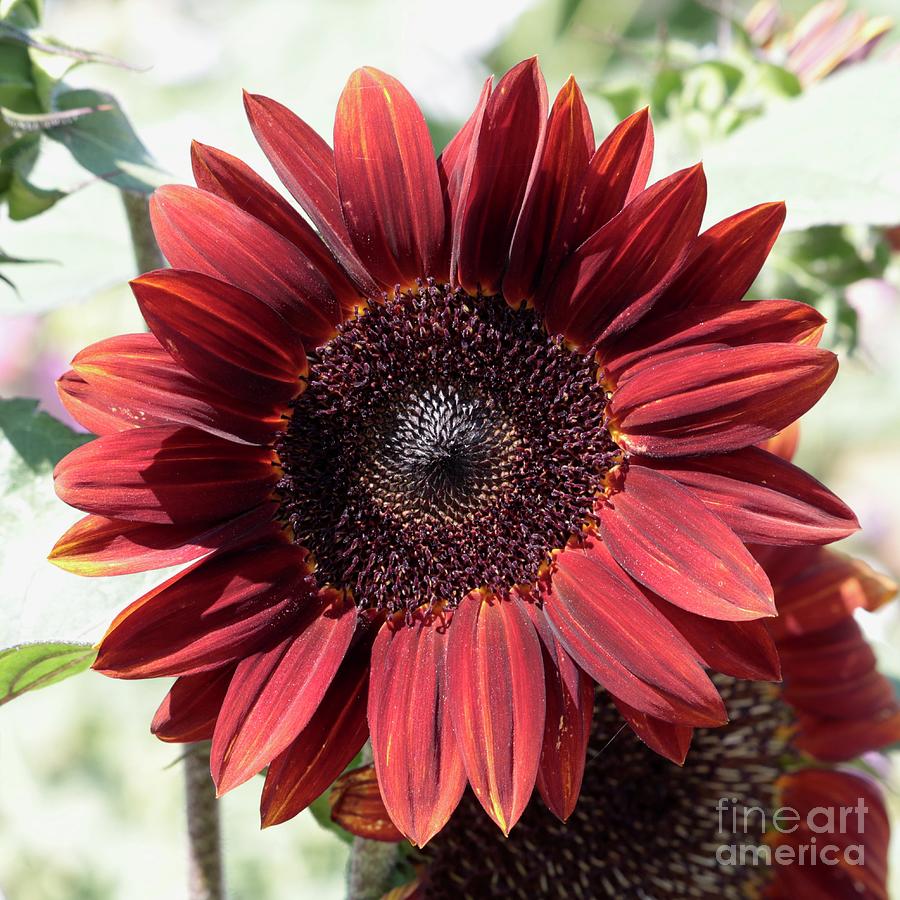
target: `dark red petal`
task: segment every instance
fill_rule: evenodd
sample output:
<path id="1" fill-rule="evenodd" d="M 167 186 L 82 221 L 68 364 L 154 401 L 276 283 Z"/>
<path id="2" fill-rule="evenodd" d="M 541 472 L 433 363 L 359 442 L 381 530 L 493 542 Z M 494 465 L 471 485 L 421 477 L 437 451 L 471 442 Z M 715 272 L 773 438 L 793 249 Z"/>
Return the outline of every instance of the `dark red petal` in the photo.
<path id="1" fill-rule="evenodd" d="M 636 580 L 665 599 L 689 611 L 715 619 L 738 621 L 776 614 L 771 587 L 764 572 L 733 532 L 703 506 L 699 499 L 668 476 L 639 465 L 631 465 L 627 471 L 622 489 L 597 506 L 600 534 L 615 560 Z"/>
<path id="2" fill-rule="evenodd" d="M 474 111 L 457 133 L 448 143 L 438 158 L 437 166 L 445 201 L 446 235 L 445 240 L 448 247 L 452 241 L 453 226 L 458 217 L 459 203 L 466 168 L 473 141 L 480 131 L 483 118 L 492 87 L 492 79 L 490 76 L 485 82 Z"/>
<path id="3" fill-rule="evenodd" d="M 78 406 L 73 410 L 88 422 L 102 427 L 96 433 L 105 434 L 153 425 L 176 424 L 188 425 L 225 437 L 232 437 L 252 443 L 269 443 L 276 431 L 282 429 L 281 409 L 275 404 L 254 403 L 231 396 L 189 374 L 160 344 L 155 335 L 143 334 L 120 335 L 100 341 L 80 351 L 72 361 L 73 373 L 64 377 L 64 385 L 60 385 L 61 396 L 74 391 Z"/>
<path id="4" fill-rule="evenodd" d="M 283 196 L 241 160 L 213 147 L 194 141 L 191 147 L 192 170 L 198 187 L 229 201 L 271 227 L 297 246 L 313 263 L 329 284 L 344 310 L 350 311 L 360 304 L 361 292 L 338 263 L 316 233 Z"/>
<path id="5" fill-rule="evenodd" d="M 541 642 L 544 667 L 546 699 L 546 714 L 540 765 L 537 778 L 537 787 L 548 808 L 561 820 L 566 821 L 574 810 L 580 793 L 591 730 L 595 692 L 593 679 L 580 669 L 557 640 L 543 612 L 533 603 L 526 603 L 525 608 L 531 618 Z"/>
<path id="6" fill-rule="evenodd" d="M 829 351 L 803 346 L 769 343 L 707 350 L 689 358 L 679 358 L 644 367 L 613 392 L 609 411 L 618 444 L 633 453 L 655 456 L 682 456 L 725 452 L 742 448 L 770 437 L 812 407 L 825 392 L 837 373 L 837 358 Z"/>
<path id="7" fill-rule="evenodd" d="M 441 261 L 445 230 L 444 207 L 432 143 L 423 115 L 409 92 L 394 78 L 372 67 L 358 69 L 351 75 L 340 97 L 335 120 L 334 157 L 344 220 L 358 255 L 368 269 L 385 288 L 414 286 L 417 278 L 447 276 Z"/>
<path id="8" fill-rule="evenodd" d="M 660 299 L 658 308 L 665 311 L 693 308 L 713 304 L 728 304 L 742 299 L 757 276 L 777 237 L 785 218 L 785 204 L 780 202 L 762 204 L 736 214 L 716 224 L 700 235 L 692 247 L 686 263 Z"/>
<path id="9" fill-rule="evenodd" d="M 681 635 L 694 649 L 698 657 L 708 668 L 734 677 L 759 681 L 781 681 L 781 671 L 777 648 L 767 627 L 768 621 L 758 620 L 725 622 L 694 614 L 645 591 L 656 607 L 674 626 Z"/>
<path id="10" fill-rule="evenodd" d="M 808 304 L 787 300 L 763 300 L 736 303 L 720 306 L 689 307 L 672 314 L 648 317 L 635 328 L 602 348 L 605 374 L 615 380 L 636 364 L 653 362 L 660 355 L 678 349 L 688 349 L 712 343 L 733 346 L 765 342 L 816 345 L 827 322 L 820 313 Z"/>
<path id="11" fill-rule="evenodd" d="M 585 168 L 594 149 L 593 132 L 589 112 L 574 77 L 570 78 L 558 95 L 551 111 L 546 138 L 517 223 L 510 251 L 509 266 L 503 281 L 503 294 L 507 302 L 516 306 L 533 295 L 538 285 L 548 248 L 558 235 L 563 213 L 579 185 Z"/>
<path id="12" fill-rule="evenodd" d="M 279 178 L 311 219 L 328 248 L 365 295 L 377 296 L 379 289 L 357 256 L 343 220 L 337 186 L 333 153 L 324 140 L 307 124 L 284 106 L 264 96 L 244 93 L 244 105 L 253 133 Z"/>
<path id="13" fill-rule="evenodd" d="M 132 289 L 149 327 L 169 353 L 197 378 L 250 404 L 284 404 L 301 391 L 300 379 L 308 370 L 303 346 L 274 310 L 258 298 L 227 283 L 200 273 L 165 269 L 144 274 L 131 282 Z"/>
<path id="14" fill-rule="evenodd" d="M 446 666 L 447 692 L 455 736 L 473 792 L 486 811 L 507 836 L 522 814 L 532 794 L 538 772 L 545 721 L 545 694 L 541 644 L 520 600 L 501 600 L 477 591 L 466 596 L 456 611 L 450 627 Z"/>
<path id="15" fill-rule="evenodd" d="M 266 501 L 276 480 L 272 451 L 266 448 L 234 443 L 192 428 L 160 425 L 106 435 L 78 448 L 66 456 L 54 469 L 56 494 L 65 502 L 84 511 L 112 518 L 160 524 L 214 523 L 240 514 Z"/>
<path id="16" fill-rule="evenodd" d="M 579 179 L 563 213 L 542 281 L 543 288 L 549 287 L 562 262 L 574 250 L 615 216 L 645 188 L 652 162 L 654 143 L 653 128 L 648 109 L 642 109 L 622 121 L 599 146 Z"/>
<path id="17" fill-rule="evenodd" d="M 132 603 L 116 617 L 103 638 L 93 668 L 116 678 L 140 678 L 192 674 L 232 662 L 255 652 L 263 644 L 273 642 L 291 628 L 294 609 L 310 601 L 303 553 L 295 545 L 282 542 L 217 554 L 186 569 Z"/>
<path id="18" fill-rule="evenodd" d="M 795 466 L 757 447 L 749 447 L 722 455 L 658 460 L 645 459 L 640 462 L 666 474 L 694 492 L 697 497 L 745 542 L 786 546 L 800 544 L 825 544 L 847 537 L 859 528 L 858 521 L 850 509 L 822 484 Z"/>
<path id="19" fill-rule="evenodd" d="M 791 848 L 790 862 L 775 868 L 773 882 L 783 897 L 807 900 L 891 900 L 887 884 L 890 823 L 880 784 L 867 775 L 850 771 L 807 767 L 788 772 L 778 782 L 779 803 L 797 813 L 797 827 L 771 833 L 776 854 L 782 844 Z M 829 855 L 837 864 L 822 865 L 820 855 L 818 865 L 801 865 L 796 862 L 805 847 L 809 859 L 818 842 L 837 848 Z M 823 824 L 828 830 L 822 833 Z"/>
<path id="20" fill-rule="evenodd" d="M 546 87 L 536 59 L 532 58 L 517 65 L 504 75 L 487 101 L 477 134 L 473 137 L 462 185 L 458 216 L 454 222 L 453 245 L 453 267 L 456 282 L 465 290 L 473 294 L 480 290 L 486 295 L 499 292 L 517 219 L 544 135 L 547 121 L 547 98 Z"/>
<path id="21" fill-rule="evenodd" d="M 197 674 L 179 677 L 161 703 L 151 723 L 151 732 L 162 741 L 180 743 L 194 742 L 211 739 L 219 712 L 234 671 L 234 664 Z"/>
<path id="22" fill-rule="evenodd" d="M 827 762 L 843 762 L 853 760 L 867 752 L 895 747 L 900 741 L 900 709 L 895 705 L 892 711 L 884 710 L 878 716 L 836 720 L 831 718 L 799 717 L 797 734 L 794 741 L 796 747 L 819 760 Z"/>
<path id="23" fill-rule="evenodd" d="M 383 625 L 373 646 L 368 711 L 374 761 L 386 809 L 396 826 L 414 845 L 423 846 L 445 825 L 461 799 L 466 783 L 463 761 L 454 738 L 445 684 L 445 673 L 449 623 L 443 618 L 423 614 L 412 624 L 388 622 Z"/>
<path id="24" fill-rule="evenodd" d="M 562 334 L 577 346 L 586 347 L 599 339 L 626 330 L 647 312 L 676 272 L 699 229 L 706 198 L 706 182 L 700 165 L 669 176 L 639 195 L 618 214 L 579 246 L 566 260 L 552 284 L 537 298 L 546 310 L 546 324 L 551 333 Z"/>
<path id="25" fill-rule="evenodd" d="M 796 636 L 782 637 L 779 641 L 785 676 L 784 698 L 794 708 L 798 726 L 795 745 L 827 761 L 845 761 L 869 751 L 881 749 L 900 740 L 900 702 L 890 681 L 878 672 L 876 658 L 856 621 L 849 615 L 830 626 Z"/>
<path id="26" fill-rule="evenodd" d="M 357 608 L 332 589 L 324 589 L 318 596 L 305 599 L 298 609 L 298 618 L 292 625 L 292 634 L 273 647 L 244 658 L 237 667 L 217 722 L 211 750 L 211 772 L 219 795 L 245 782 L 286 749 L 313 718 L 347 651 L 357 622 Z"/>
<path id="27" fill-rule="evenodd" d="M 374 766 L 369 764 L 344 773 L 334 784 L 328 796 L 331 820 L 351 834 L 370 840 L 389 842 L 400 842 L 404 836 L 390 819 L 380 792 L 379 784 Z"/>
<path id="28" fill-rule="evenodd" d="M 694 730 L 693 727 L 674 724 L 654 717 L 632 707 L 619 698 L 614 696 L 612 698 L 617 708 L 632 730 L 650 749 L 678 765 L 683 765 L 689 750 Z"/>
<path id="29" fill-rule="evenodd" d="M 58 378 L 56 385 L 57 393 L 64 408 L 78 423 L 90 432 L 97 435 L 111 434 L 138 426 L 138 422 L 131 418 L 123 418 L 119 413 L 119 409 L 112 398 L 101 397 L 86 381 L 70 369 Z M 165 424 L 162 419 L 148 417 L 143 424 Z"/>
<path id="30" fill-rule="evenodd" d="M 274 504 L 265 504 L 239 517 L 209 526 L 205 524 L 181 526 L 148 524 L 88 515 L 67 530 L 54 546 L 47 559 L 62 569 L 83 576 L 103 576 L 129 574 L 183 564 L 229 544 L 241 536 L 272 520 L 275 510 Z"/>
<path id="31" fill-rule="evenodd" d="M 262 826 L 266 827 L 284 822 L 298 814 L 325 791 L 353 759 L 365 742 L 368 735 L 366 716 L 366 701 L 369 679 L 369 656 L 371 641 L 362 640 L 349 650 L 321 703 L 306 726 L 287 748 L 274 758 L 268 768 L 260 805 Z"/>
<path id="32" fill-rule="evenodd" d="M 581 547 L 568 548 L 559 554 L 550 592 L 544 606 L 547 617 L 557 637 L 578 665 L 609 691 L 634 707 L 664 720 L 687 725 L 719 725 L 726 721 L 724 705 L 693 649 L 617 564 L 602 543 L 593 539 Z"/>
<path id="33" fill-rule="evenodd" d="M 226 281 L 262 299 L 313 346 L 333 337 L 342 313 L 331 288 L 312 262 L 292 243 L 270 227 L 231 203 L 203 190 L 181 185 L 167 185 L 157 190 L 151 199 L 151 217 L 156 238 L 170 264 L 177 268 L 200 272 Z"/>
<path id="34" fill-rule="evenodd" d="M 757 553 L 775 588 L 779 617 L 767 623 L 775 639 L 811 633 L 828 628 L 849 617 L 858 609 L 874 611 L 897 595 L 897 585 L 891 578 L 875 571 L 861 560 L 818 547 L 784 550 L 769 547 L 765 557 Z"/>

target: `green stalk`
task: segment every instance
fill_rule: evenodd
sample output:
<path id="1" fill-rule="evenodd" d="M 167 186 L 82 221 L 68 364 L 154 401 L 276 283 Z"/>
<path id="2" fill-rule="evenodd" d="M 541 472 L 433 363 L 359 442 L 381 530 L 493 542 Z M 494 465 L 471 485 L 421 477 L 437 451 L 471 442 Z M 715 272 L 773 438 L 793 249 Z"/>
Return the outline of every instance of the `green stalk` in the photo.
<path id="1" fill-rule="evenodd" d="M 348 900 L 379 900 L 392 886 L 392 880 L 398 863 L 399 845 L 395 843 L 369 840 L 359 837 L 354 837 L 351 847 L 347 871 L 347 892 Z M 363 749 L 361 756 L 361 764 L 366 764 L 372 761 L 371 745 L 367 743 Z"/>
<path id="2" fill-rule="evenodd" d="M 164 267 L 166 263 L 153 234 L 149 213 L 149 197 L 145 194 L 121 190 L 120 194 L 124 206 L 130 232 L 136 265 L 139 273 L 145 272 Z"/>
<path id="3" fill-rule="evenodd" d="M 184 761 L 188 845 L 188 900 L 224 900 L 225 895 L 222 863 L 218 804 L 209 768 L 209 742 L 201 742 L 188 745 Z"/>

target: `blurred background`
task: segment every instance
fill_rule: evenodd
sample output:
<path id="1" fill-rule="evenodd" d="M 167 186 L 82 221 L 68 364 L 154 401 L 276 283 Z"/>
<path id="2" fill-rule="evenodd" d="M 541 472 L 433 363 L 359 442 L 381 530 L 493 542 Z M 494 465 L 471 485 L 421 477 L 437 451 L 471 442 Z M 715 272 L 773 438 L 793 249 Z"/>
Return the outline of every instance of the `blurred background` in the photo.
<path id="1" fill-rule="evenodd" d="M 190 139 L 227 149 L 276 182 L 243 117 L 241 88 L 274 96 L 330 137 L 333 111 L 346 76 L 358 65 L 373 64 L 401 78 L 422 105 L 439 148 L 469 114 L 485 77 L 538 53 L 553 96 L 571 72 L 584 89 L 599 137 L 628 113 L 649 104 L 657 129 L 655 178 L 702 158 L 709 178 L 709 223 L 762 200 L 787 199 L 789 222 L 751 295 L 794 298 L 814 303 L 831 319 L 824 343 L 842 355 L 841 373 L 824 400 L 804 418 L 800 461 L 856 509 L 864 530 L 844 546 L 887 573 L 900 573 L 900 261 L 900 128 L 900 6 L 898 0 L 835 3 L 674 0 L 611 3 L 598 0 L 418 0 L 48 0 L 41 16 L 37 0 L 1 0 L 0 13 L 0 196 L 0 397 L 30 397 L 71 426 L 52 386 L 80 347 L 112 334 L 143 328 L 126 282 L 136 272 L 118 185 L 143 190 L 160 181 L 190 182 Z M 115 681 L 87 673 L 0 707 L 0 900 L 137 900 L 185 895 L 185 863 L 179 749 L 152 739 L 147 727 L 167 683 Z M 0 482 L 5 511 L 0 527 L 0 647 L 27 640 L 95 640 L 105 621 L 149 582 L 143 575 L 102 584 L 58 572 L 44 560 L 53 541 L 77 516 L 54 500 L 45 468 L 37 480 Z M 346 844 L 308 814 L 262 833 L 258 826 L 259 783 L 247 783 L 222 800 L 227 880 L 234 900 L 342 897 Z M 109 92 L 122 107 L 109 112 L 125 153 L 104 173 L 102 134 L 62 128 L 46 117 L 63 70 L 67 87 Z M 900 614 L 891 608 L 863 619 L 886 670 L 900 679 Z M 47 36 L 112 58 L 92 61 L 41 43 Z M 31 35 L 24 75 L 11 75 L 23 51 L 22 31 Z M 900 898 L 898 838 L 894 838 L 894 885 Z"/>

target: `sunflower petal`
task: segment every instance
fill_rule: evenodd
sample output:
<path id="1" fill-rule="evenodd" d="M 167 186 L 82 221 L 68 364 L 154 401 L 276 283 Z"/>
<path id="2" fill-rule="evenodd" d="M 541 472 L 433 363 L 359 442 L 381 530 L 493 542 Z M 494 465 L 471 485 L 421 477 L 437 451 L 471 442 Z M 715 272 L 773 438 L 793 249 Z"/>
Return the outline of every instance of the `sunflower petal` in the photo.
<path id="1" fill-rule="evenodd" d="M 654 717 L 632 707 L 619 698 L 612 696 L 613 701 L 622 716 L 639 739 L 655 752 L 680 766 L 684 764 L 690 746 L 694 731 L 693 727 L 674 724 Z"/>
<path id="2" fill-rule="evenodd" d="M 333 336 L 342 314 L 331 288 L 312 262 L 292 243 L 270 227 L 231 203 L 203 190 L 181 185 L 168 185 L 158 189 L 151 199 L 151 215 L 155 236 L 172 267 L 200 272 L 223 280 L 262 299 L 313 346 Z"/>
<path id="3" fill-rule="evenodd" d="M 197 379 L 182 368 L 151 334 L 117 335 L 98 342 L 80 351 L 72 361 L 73 370 L 63 376 L 58 385 L 60 396 L 67 408 L 85 425 L 99 434 L 107 434 L 154 425 L 179 424 L 195 427 L 211 433 L 252 443 L 268 443 L 283 424 L 280 411 L 271 402 L 268 407 L 227 395 L 218 389 Z"/>
<path id="4" fill-rule="evenodd" d="M 423 614 L 412 624 L 387 622 L 381 628 L 372 650 L 372 668 L 368 706 L 374 761 L 384 802 L 392 821 L 415 846 L 423 846 L 446 824 L 461 799 L 466 783 L 463 761 L 453 735 L 445 679 L 448 630 L 454 626 L 442 618 Z"/>
<path id="5" fill-rule="evenodd" d="M 131 415 L 130 409 L 124 417 L 115 401 L 100 394 L 73 370 L 69 370 L 58 378 L 56 384 L 57 393 L 63 406 L 73 419 L 89 432 L 98 435 L 110 434 L 136 427 L 140 424 Z M 143 425 L 167 424 L 165 419 L 145 414 Z"/>
<path id="6" fill-rule="evenodd" d="M 526 608 L 541 642 L 544 667 L 546 699 L 547 706 L 541 760 L 537 778 L 537 788 L 548 807 L 561 821 L 566 821 L 574 810 L 579 796 L 586 762 L 586 754 L 591 732 L 595 693 L 593 679 L 580 669 L 557 640 L 542 610 L 532 603 L 526 603 Z"/>
<path id="7" fill-rule="evenodd" d="M 783 546 L 828 543 L 847 537 L 859 528 L 858 521 L 850 509 L 822 484 L 795 466 L 757 447 L 748 447 L 721 455 L 657 460 L 645 459 L 640 463 L 663 473 L 691 490 L 720 519 L 745 542 Z"/>
<path id="8" fill-rule="evenodd" d="M 334 134 L 334 158 L 344 220 L 360 259 L 385 288 L 414 286 L 417 278 L 446 277 L 447 265 L 441 258 L 445 232 L 444 207 L 432 144 L 424 117 L 409 92 L 394 78 L 372 67 L 357 69 L 350 77 L 338 103 Z"/>
<path id="9" fill-rule="evenodd" d="M 808 547 L 786 551 L 775 548 L 757 548 L 756 553 L 775 586 L 779 617 L 767 623 L 775 639 L 813 633 L 828 628 L 849 617 L 858 609 L 875 611 L 897 595 L 897 584 L 889 577 L 875 571 L 861 560 L 819 547 Z"/>
<path id="10" fill-rule="evenodd" d="M 785 219 L 785 204 L 780 202 L 762 204 L 740 212 L 714 225 L 697 238 L 683 267 L 659 300 L 658 310 L 697 309 L 704 306 L 726 304 L 741 300 L 757 276 L 777 237 Z"/>
<path id="11" fill-rule="evenodd" d="M 643 109 L 623 120 L 600 145 L 577 180 L 574 191 L 563 212 L 542 281 L 543 288 L 549 287 L 561 264 L 569 254 L 614 217 L 645 188 L 652 161 L 654 144 L 653 128 L 648 109 Z"/>
<path id="12" fill-rule="evenodd" d="M 273 647 L 246 657 L 238 664 L 217 722 L 211 750 L 211 772 L 219 795 L 245 782 L 287 748 L 312 719 L 347 652 L 357 621 L 357 608 L 334 591 L 327 589 L 304 601 L 298 609 L 299 621 L 294 623 L 292 634 Z"/>
<path id="13" fill-rule="evenodd" d="M 164 269 L 147 273 L 132 281 L 132 289 L 149 327 L 169 353 L 196 378 L 250 404 L 270 403 L 273 407 L 296 396 L 301 390 L 300 378 L 308 371 L 302 344 L 291 336 L 282 318 L 263 301 L 227 283 L 201 273 Z"/>
<path id="14" fill-rule="evenodd" d="M 543 144 L 534 177 L 530 183 L 516 227 L 510 251 L 509 266 L 503 280 L 503 295 L 509 304 L 516 306 L 533 295 L 539 283 L 543 264 L 552 241 L 556 239 L 564 210 L 575 193 L 594 148 L 593 132 L 589 112 L 574 77 L 570 78 L 557 97 L 550 114 L 546 139 Z"/>
<path id="15" fill-rule="evenodd" d="M 756 345 L 715 349 L 643 367 L 615 391 L 608 410 L 620 445 L 632 453 L 654 456 L 679 456 L 725 452 L 745 447 L 770 437 L 811 408 L 825 392 L 837 373 L 837 358 L 828 351 L 804 346 L 765 343 Z"/>
<path id="16" fill-rule="evenodd" d="M 60 568 L 78 575 L 91 577 L 130 574 L 182 564 L 196 559 L 255 532 L 273 520 L 275 504 L 264 504 L 240 517 L 210 526 L 206 524 L 181 526 L 148 524 L 88 515 L 69 528 L 53 547 L 48 559 Z"/>
<path id="17" fill-rule="evenodd" d="M 552 284 L 537 298 L 546 310 L 546 325 L 551 333 L 562 335 L 581 348 L 630 327 L 648 311 L 679 267 L 697 233 L 705 204 L 706 182 L 700 165 L 669 176 L 637 196 L 629 205 L 581 244 L 566 260 Z"/>
<path id="18" fill-rule="evenodd" d="M 368 689 L 370 641 L 362 641 L 349 650 L 318 708 L 305 727 L 289 746 L 273 759 L 268 768 L 260 804 L 262 827 L 268 827 L 286 821 L 305 809 L 330 786 L 357 754 L 367 738 L 366 697 Z"/>
<path id="19" fill-rule="evenodd" d="M 455 735 L 473 791 L 488 814 L 507 836 L 527 805 L 535 784 L 540 760 L 545 718 L 545 694 L 541 645 L 530 620 L 519 600 L 501 600 L 475 591 L 463 599 L 450 626 L 446 668 L 447 691 Z"/>
<path id="20" fill-rule="evenodd" d="M 192 168 L 197 186 L 234 204 L 269 226 L 296 245 L 325 278 L 345 311 L 353 310 L 360 302 L 362 293 L 338 263 L 316 233 L 283 196 L 241 160 L 216 148 L 193 141 L 191 147 Z"/>
<path id="21" fill-rule="evenodd" d="M 292 612 L 309 594 L 303 553 L 292 544 L 281 542 L 217 554 L 179 573 L 132 603 L 116 617 L 102 639 L 93 668 L 115 678 L 142 678 L 191 674 L 220 666 L 248 655 L 267 641 L 272 642 L 290 626 Z"/>
<path id="22" fill-rule="evenodd" d="M 159 524 L 213 523 L 245 512 L 266 500 L 275 482 L 271 449 L 231 442 L 192 428 L 159 425 L 103 436 L 72 451 L 54 468 L 55 491 L 63 501 L 83 511 L 111 518 Z"/>
<path id="23" fill-rule="evenodd" d="M 787 300 L 762 300 L 740 302 L 719 306 L 689 307 L 667 315 L 654 315 L 603 348 L 601 352 L 606 373 L 614 379 L 638 364 L 651 364 L 660 355 L 678 349 L 688 349 L 712 343 L 733 346 L 766 342 L 773 343 L 793 343 L 816 346 L 827 320 L 809 304 Z"/>
<path id="24" fill-rule="evenodd" d="M 618 563 L 636 580 L 666 600 L 689 611 L 715 619 L 738 621 L 776 614 L 771 587 L 762 569 L 736 536 L 689 491 L 667 476 L 640 465 L 631 465 L 627 471 L 622 489 L 597 508 L 600 536 Z"/>
<path id="25" fill-rule="evenodd" d="M 492 78 L 488 77 L 484 84 L 474 111 L 460 129 L 448 143 L 438 158 L 437 166 L 445 200 L 445 204 L 448 246 L 452 236 L 452 228 L 458 214 L 460 196 L 462 189 L 465 172 L 472 144 L 480 131 L 481 124 L 492 89 Z"/>
<path id="26" fill-rule="evenodd" d="M 234 671 L 235 665 L 228 665 L 210 671 L 179 677 L 165 697 L 154 715 L 150 730 L 156 737 L 165 742 L 186 743 L 211 739 L 219 712 Z"/>
<path id="27" fill-rule="evenodd" d="M 566 548 L 556 559 L 557 567 L 544 607 L 547 618 L 561 644 L 580 667 L 610 692 L 640 710 L 667 721 L 688 725 L 719 725 L 726 721 L 724 706 L 714 686 L 707 676 L 695 651 L 619 566 L 601 542 L 591 539 L 582 547 Z"/>
<path id="28" fill-rule="evenodd" d="M 759 681 L 781 681 L 781 670 L 777 648 L 768 629 L 768 621 L 758 620 L 723 622 L 692 613 L 645 591 L 651 601 L 693 648 L 700 659 L 708 668 L 734 677 Z"/>
<path id="29" fill-rule="evenodd" d="M 379 296 L 380 290 L 357 256 L 343 219 L 337 185 L 333 153 L 325 141 L 310 126 L 281 104 L 264 96 L 244 93 L 245 110 L 255 137 L 279 178 L 310 218 L 330 251 L 366 296 Z"/>
<path id="30" fill-rule="evenodd" d="M 547 119 L 547 98 L 546 87 L 536 59 L 532 58 L 517 65 L 504 75 L 487 101 L 477 134 L 473 137 L 462 185 L 459 212 L 454 224 L 453 243 L 453 267 L 456 283 L 470 293 L 496 294 L 500 289 L 516 223 L 544 136 Z"/>

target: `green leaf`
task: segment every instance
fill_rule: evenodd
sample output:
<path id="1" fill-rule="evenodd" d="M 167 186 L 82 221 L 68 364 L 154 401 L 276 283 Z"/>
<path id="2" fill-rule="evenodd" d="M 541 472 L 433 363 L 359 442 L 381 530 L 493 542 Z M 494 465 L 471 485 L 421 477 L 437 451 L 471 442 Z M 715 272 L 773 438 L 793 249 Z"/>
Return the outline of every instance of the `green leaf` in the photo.
<path id="1" fill-rule="evenodd" d="M 24 693 L 51 685 L 86 670 L 95 659 L 95 650 L 89 644 L 71 643 L 37 643 L 20 645 L 0 651 L 0 705 L 7 703 Z"/>
<path id="2" fill-rule="evenodd" d="M 776 95 L 786 97 L 796 97 L 802 93 L 802 87 L 798 78 L 793 72 L 771 63 L 765 62 L 759 64 L 756 74 L 759 85 L 765 90 Z"/>
<path id="3" fill-rule="evenodd" d="M 43 5 L 42 0 L 13 0 L 9 4 L 3 2 L 2 6 L 5 10 L 0 17 L 5 24 L 24 29 L 31 29 L 40 26 L 43 13 Z"/>
<path id="4" fill-rule="evenodd" d="M 582 4 L 582 0 L 561 0 L 560 8 L 557 26 L 557 35 L 561 35 L 570 27 Z"/>
<path id="5" fill-rule="evenodd" d="M 81 516 L 57 500 L 52 485 L 52 468 L 65 454 L 91 439 L 37 409 L 36 400 L 20 399 L 0 399 L 0 572 L 0 659 L 8 660 L 13 695 L 21 692 L 15 685 L 45 683 L 58 673 L 75 673 L 81 659 L 87 667 L 87 648 L 98 640 L 117 611 L 152 583 L 164 580 L 171 571 L 113 578 L 82 578 L 56 568 L 45 559 L 56 538 Z M 48 646 L 71 648 L 68 656 L 62 649 L 53 662 Z M 35 646 L 46 649 L 46 659 L 39 659 L 41 651 L 24 649 Z M 0 687 L 8 670 L 0 668 Z M 80 645 L 81 657 L 72 646 Z"/>
<path id="6" fill-rule="evenodd" d="M 27 48 L 21 45 L 0 40 L 0 105 L 25 113 L 36 113 L 42 111 L 36 91 L 32 75 L 31 61 Z"/>
<path id="7" fill-rule="evenodd" d="M 66 90 L 57 96 L 55 106 L 58 111 L 74 110 L 87 107 L 104 107 L 104 111 L 99 111 L 47 131 L 47 135 L 65 145 L 79 164 L 97 176 L 111 182 L 118 188 L 141 193 L 150 193 L 158 185 L 150 178 L 140 176 L 143 170 L 158 171 L 153 159 L 137 135 L 114 97 L 110 94 L 88 89 Z"/>
<path id="8" fill-rule="evenodd" d="M 896 225 L 900 209 L 900 83 L 894 64 L 874 61 L 854 66 L 816 85 L 797 98 L 770 105 L 764 114 L 706 152 L 704 163 L 711 188 L 707 216 L 708 224 L 761 201 L 782 199 L 787 202 L 786 230 L 800 230 L 821 224 Z"/>
<path id="9" fill-rule="evenodd" d="M 23 398 L 0 399 L 0 433 L 11 446 L 25 469 L 37 474 L 48 473 L 63 456 L 91 439 L 91 435 L 77 433 L 45 412 L 38 411 L 38 400 Z"/>
<path id="10" fill-rule="evenodd" d="M 329 798 L 330 788 L 311 803 L 308 808 L 319 826 L 332 833 L 342 841 L 349 844 L 353 842 L 353 835 L 344 829 L 331 819 Z"/>
<path id="11" fill-rule="evenodd" d="M 14 221 L 21 221 L 40 214 L 51 208 L 54 204 L 67 195 L 65 191 L 41 188 L 33 184 L 19 173 L 14 171 L 11 177 L 7 191 L 6 198 L 10 219 Z"/>

